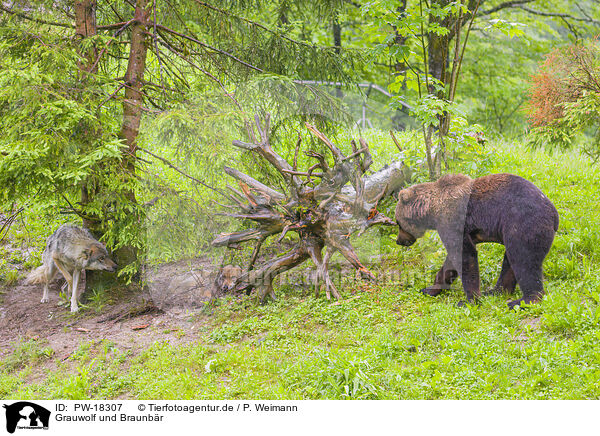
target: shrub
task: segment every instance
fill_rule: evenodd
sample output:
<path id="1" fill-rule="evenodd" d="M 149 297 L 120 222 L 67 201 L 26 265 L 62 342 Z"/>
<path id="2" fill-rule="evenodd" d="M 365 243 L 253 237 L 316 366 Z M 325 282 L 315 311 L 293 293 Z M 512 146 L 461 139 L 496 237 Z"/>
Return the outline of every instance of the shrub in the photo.
<path id="1" fill-rule="evenodd" d="M 531 144 L 567 148 L 573 145 L 577 137 L 586 134 L 586 140 L 581 143 L 585 152 L 595 158 L 600 157 L 600 134 L 598 130 L 600 126 L 600 47 L 596 41 L 585 44 L 580 44 L 556 49 L 550 53 L 532 78 L 529 105 L 529 120 L 532 127 Z"/>

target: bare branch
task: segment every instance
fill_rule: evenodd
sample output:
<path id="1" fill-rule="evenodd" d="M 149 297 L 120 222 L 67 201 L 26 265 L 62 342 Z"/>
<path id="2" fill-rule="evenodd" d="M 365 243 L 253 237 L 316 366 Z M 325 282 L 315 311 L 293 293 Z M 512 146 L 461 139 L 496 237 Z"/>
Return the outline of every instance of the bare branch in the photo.
<path id="1" fill-rule="evenodd" d="M 224 167 L 224 172 L 229 175 L 251 186 L 258 191 L 270 199 L 273 199 L 277 201 L 281 201 L 285 199 L 285 195 L 267 186 L 247 175 L 235 169 L 228 167 Z"/>
<path id="2" fill-rule="evenodd" d="M 321 132 L 314 126 L 308 123 L 304 123 L 311 133 L 312 133 L 324 143 L 330 150 L 336 162 L 344 160 L 345 156 L 338 147 L 334 144 Z"/>
<path id="3" fill-rule="evenodd" d="M 389 132 L 393 140 L 393 141 L 401 153 L 403 150 L 399 142 L 395 136 L 395 135 L 391 129 Z"/>
<path id="4" fill-rule="evenodd" d="M 490 15 L 503 9 L 514 7 L 517 7 L 521 5 L 535 2 L 537 0 L 513 0 L 511 1 L 507 1 L 487 10 L 480 11 L 477 15 L 478 17 Z"/>
<path id="5" fill-rule="evenodd" d="M 341 298 L 329 276 L 328 263 L 333 251 L 338 251 L 367 279 L 375 278 L 360 261 L 350 242 L 350 235 L 356 232 L 360 234 L 374 225 L 395 225 L 394 221 L 377 211 L 376 205 L 382 197 L 398 189 L 406 180 L 402 162 L 394 162 L 372 175 L 362 178 L 363 174 L 373 162 L 366 141 L 360 137 L 359 144 L 352 142 L 353 153 L 347 157 L 322 133 L 309 123 L 306 128 L 329 147 L 335 158 L 335 165 L 330 168 L 322 154 L 309 151 L 304 152 L 318 161 L 305 172 L 298 170 L 297 158 L 301 141 L 297 141 L 294 156 L 294 166 L 290 165 L 272 149 L 269 143 L 269 117 L 267 116 L 263 126 L 259 117 L 255 117 L 255 134 L 261 143 L 252 144 L 234 140 L 235 145 L 260 155 L 280 171 L 289 185 L 290 198 L 282 198 L 278 204 L 263 203 L 250 192 L 248 185 L 263 193 L 271 189 L 244 174 L 226 167 L 225 172 L 244 182 L 240 186 L 244 193 L 238 193 L 237 203 L 243 202 L 240 213 L 226 213 L 227 216 L 245 220 L 253 220 L 259 228 L 232 233 L 222 233 L 215 238 L 211 245 L 237 248 L 239 243 L 253 240 L 257 241 L 246 273 L 242 275 L 235 286 L 236 291 L 254 289 L 262 302 L 267 294 L 274 298 L 273 277 L 311 258 L 316 268 L 314 279 L 316 293 L 324 285 L 328 297 Z M 295 247 L 282 256 L 265 262 L 262 266 L 254 269 L 262 243 L 268 236 L 279 234 L 276 243 L 280 243 L 290 230 L 299 235 Z M 311 182 L 311 176 L 320 177 L 321 181 L 315 188 L 307 188 L 306 184 Z M 324 173 L 312 174 L 316 168 L 322 168 Z M 299 177 L 306 177 L 309 181 L 301 183 Z"/>
<path id="6" fill-rule="evenodd" d="M 525 11 L 534 15 L 548 17 L 553 17 L 581 22 L 594 23 L 592 24 L 600 25 L 600 21 L 593 19 L 589 17 L 576 17 L 572 15 L 564 13 L 557 13 L 537 11 L 523 6 L 519 6 L 519 8 Z"/>

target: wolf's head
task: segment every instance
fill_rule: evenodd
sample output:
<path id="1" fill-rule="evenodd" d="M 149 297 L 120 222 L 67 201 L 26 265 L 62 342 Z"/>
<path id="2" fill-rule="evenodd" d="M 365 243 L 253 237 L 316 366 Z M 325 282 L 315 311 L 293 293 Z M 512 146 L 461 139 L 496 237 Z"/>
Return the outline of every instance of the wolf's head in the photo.
<path id="1" fill-rule="evenodd" d="M 92 270 L 103 270 L 113 272 L 117 271 L 117 264 L 110 258 L 106 249 L 103 245 L 98 243 L 83 251 L 83 254 L 86 259 L 85 262 L 85 269 Z"/>
<path id="2" fill-rule="evenodd" d="M 219 272 L 217 278 L 217 286 L 220 292 L 227 292 L 231 291 L 236 283 L 237 279 L 242 275 L 242 270 L 239 266 L 229 265 L 225 265 Z"/>

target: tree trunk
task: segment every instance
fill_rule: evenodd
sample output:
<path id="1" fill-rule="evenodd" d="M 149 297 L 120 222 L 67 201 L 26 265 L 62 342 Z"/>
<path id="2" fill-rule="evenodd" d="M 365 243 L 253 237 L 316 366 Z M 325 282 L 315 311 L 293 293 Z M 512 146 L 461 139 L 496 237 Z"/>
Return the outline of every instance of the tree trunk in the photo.
<path id="1" fill-rule="evenodd" d="M 75 1 L 74 7 L 75 17 L 76 36 L 83 39 L 93 36 L 97 34 L 96 15 L 96 9 L 97 7 L 96 0 L 83 0 L 79 1 Z M 94 65 L 98 52 L 95 46 L 84 53 L 82 53 L 86 60 L 86 62 L 82 62 L 79 66 L 81 73 L 81 79 L 84 80 L 87 73 L 97 73 L 97 65 Z"/>
<path id="2" fill-rule="evenodd" d="M 142 114 L 144 99 L 141 89 L 146 64 L 147 48 L 147 30 L 152 2 L 148 0 L 137 0 L 135 9 L 133 25 L 131 29 L 131 40 L 127 71 L 124 78 L 125 88 L 123 106 L 123 119 L 119 137 L 124 142 L 123 159 L 123 168 L 128 179 L 135 176 L 136 168 L 136 140 L 138 135 Z M 119 248 L 115 253 L 116 260 L 121 268 L 136 261 L 138 256 L 138 249 L 132 245 Z M 131 190 L 125 194 L 126 199 L 133 204 L 137 203 L 134 190 Z M 143 217 L 138 216 L 138 225 L 142 226 Z"/>
<path id="3" fill-rule="evenodd" d="M 397 57 L 393 67 L 395 76 L 404 76 L 404 82 L 402 88 L 404 91 L 406 88 L 406 74 L 407 66 L 405 62 Z M 405 116 L 400 108 L 397 108 L 392 118 L 392 125 L 395 130 L 405 130 L 406 127 L 402 121 Z M 405 36 L 401 35 L 397 28 L 394 26 L 394 34 L 395 32 L 394 43 L 396 46 L 401 47 L 405 45 L 408 38 Z M 401 0 L 399 5 L 396 9 L 398 16 L 403 16 L 406 12 L 407 0 Z"/>
<path id="4" fill-rule="evenodd" d="M 449 45 L 451 38 L 449 34 L 445 35 L 438 35 L 433 32 L 429 32 L 428 37 L 428 67 L 430 76 L 438 80 L 444 85 L 447 81 L 446 74 L 449 56 Z M 451 30 L 455 20 L 452 16 L 441 18 L 430 14 L 429 19 L 430 24 L 434 23 Z M 431 3 L 438 4 L 440 8 L 446 7 L 451 2 L 448 0 L 436 0 Z M 428 90 L 431 94 L 434 94 L 441 98 L 444 98 L 444 90 L 434 92 L 433 86 L 432 89 Z"/>
<path id="5" fill-rule="evenodd" d="M 341 26 L 339 22 L 339 15 L 340 14 L 336 13 L 333 18 L 332 28 L 333 36 L 333 41 L 336 53 L 339 54 L 341 51 Z M 341 86 L 336 86 L 336 97 L 340 99 L 343 98 L 343 94 Z"/>
<path id="6" fill-rule="evenodd" d="M 97 35 L 96 14 L 96 0 L 82 0 L 80 1 L 75 1 L 74 5 L 76 36 L 82 40 Z M 80 80 L 85 83 L 89 75 L 97 73 L 98 69 L 96 61 L 98 55 L 98 51 L 96 47 L 92 47 L 85 52 L 80 53 L 86 60 L 79 63 Z M 81 187 L 81 202 L 84 212 L 87 206 L 91 201 L 95 192 L 95 188 L 90 180 L 83 180 Z M 87 228 L 98 238 L 102 230 L 98 228 L 99 221 L 86 214 L 83 218 L 83 225 Z M 90 139 L 96 136 L 97 132 L 86 131 L 84 135 L 85 140 Z"/>
<path id="7" fill-rule="evenodd" d="M 441 36 L 431 31 L 428 36 L 428 65 L 430 75 L 440 81 L 443 87 L 437 91 L 430 89 L 430 93 L 451 103 L 454 101 L 462 59 L 474 16 L 478 10 L 481 0 L 468 0 L 467 5 L 470 13 L 464 14 L 459 11 L 458 16 L 449 15 L 441 19 L 430 14 L 429 22 L 437 24 L 448 29 L 448 34 Z M 439 141 L 439 148 L 435 158 L 435 172 L 437 178 L 441 173 L 442 160 L 447 170 L 448 168 L 445 137 L 448 133 L 452 114 L 447 112 L 439 117 L 438 133 Z M 471 20 L 464 36 L 464 42 L 461 41 L 461 33 L 464 21 Z M 435 0 L 434 2 L 441 8 L 445 7 L 451 2 L 447 0 Z M 454 53 L 452 65 L 450 70 L 450 45 L 454 38 Z"/>
<path id="8" fill-rule="evenodd" d="M 82 0 L 74 2 L 75 28 L 76 37 L 82 41 L 87 38 L 97 35 L 96 14 L 97 4 L 96 0 Z M 99 218 L 90 214 L 87 210 L 87 206 L 91 203 L 98 192 L 98 186 L 91 178 L 87 178 L 81 182 L 80 192 L 82 209 L 84 213 L 82 217 L 83 224 L 96 238 L 100 238 L 104 232 Z M 84 59 L 78 64 L 79 70 L 79 78 L 83 88 L 91 75 L 98 73 L 98 65 L 96 61 L 98 56 L 98 50 L 94 45 L 84 52 L 79 51 Z M 86 271 L 85 277 L 86 289 L 97 289 L 110 282 L 114 281 L 114 274 L 101 271 Z M 98 130 L 88 126 L 83 133 L 80 144 L 84 147 L 90 147 L 94 139 L 102 134 Z"/>

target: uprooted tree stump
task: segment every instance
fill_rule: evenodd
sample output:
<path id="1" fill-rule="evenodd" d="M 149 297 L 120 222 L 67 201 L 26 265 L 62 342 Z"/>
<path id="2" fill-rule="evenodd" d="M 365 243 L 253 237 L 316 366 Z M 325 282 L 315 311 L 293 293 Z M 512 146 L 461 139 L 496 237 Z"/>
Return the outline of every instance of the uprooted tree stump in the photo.
<path id="1" fill-rule="evenodd" d="M 238 208 L 240 212 L 223 214 L 234 218 L 253 221 L 257 224 L 255 228 L 231 233 L 221 233 L 212 242 L 213 246 L 238 247 L 240 243 L 254 241 L 255 245 L 250 261 L 233 290 L 240 291 L 255 289 L 261 302 L 269 294 L 274 300 L 273 281 L 274 277 L 301 264 L 310 258 L 316 266 L 314 277 L 315 291 L 317 295 L 323 285 L 328 299 L 333 295 L 338 300 L 340 296 L 329 275 L 328 266 L 332 255 L 338 251 L 359 271 L 363 279 L 374 280 L 374 276 L 360 261 L 350 241 L 350 236 L 357 231 L 359 235 L 374 225 L 395 225 L 394 221 L 376 210 L 378 202 L 404 185 L 408 172 L 402 161 L 396 161 L 369 176 L 363 176 L 373 162 L 367 142 L 361 137 L 358 145 L 352 140 L 352 154 L 345 156 L 337 146 L 312 125 L 305 123 L 308 130 L 327 146 L 333 156 L 334 166 L 330 167 L 324 155 L 311 150 L 305 151 L 307 156 L 316 160 L 315 164 L 305 171 L 297 169 L 297 159 L 301 143 L 300 136 L 296 146 L 293 166 L 273 150 L 269 142 L 270 130 L 270 118 L 268 114 L 262 126 L 259 117 L 255 117 L 254 143 L 233 141 L 234 146 L 256 153 L 278 170 L 286 183 L 289 193 L 285 194 L 264 184 L 233 168 L 225 167 L 224 172 L 238 180 L 239 190 L 228 185 L 228 197 L 234 204 L 225 207 Z M 254 268 L 261 246 L 267 238 L 277 235 L 279 243 L 289 231 L 297 232 L 299 239 L 297 244 L 291 251 Z"/>

